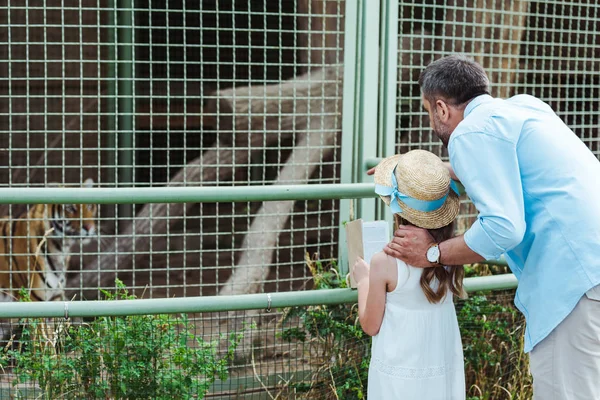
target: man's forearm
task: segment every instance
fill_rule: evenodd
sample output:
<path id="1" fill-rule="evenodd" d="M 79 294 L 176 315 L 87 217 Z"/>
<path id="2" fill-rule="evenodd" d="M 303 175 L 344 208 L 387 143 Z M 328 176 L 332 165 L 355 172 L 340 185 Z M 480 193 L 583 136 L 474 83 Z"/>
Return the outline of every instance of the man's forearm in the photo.
<path id="1" fill-rule="evenodd" d="M 467 246 L 462 235 L 460 235 L 440 243 L 439 245 L 440 253 L 440 263 L 444 265 L 458 265 L 469 264 L 484 261 L 485 258 L 476 253 Z"/>

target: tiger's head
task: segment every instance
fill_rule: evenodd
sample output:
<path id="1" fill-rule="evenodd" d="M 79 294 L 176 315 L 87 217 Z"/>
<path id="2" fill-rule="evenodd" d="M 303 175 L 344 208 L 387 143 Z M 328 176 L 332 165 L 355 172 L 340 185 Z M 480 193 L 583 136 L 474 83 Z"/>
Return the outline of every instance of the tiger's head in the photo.
<path id="1" fill-rule="evenodd" d="M 54 235 L 65 238 L 78 237 L 82 239 L 84 245 L 91 241 L 91 237 L 97 234 L 95 219 L 96 219 L 98 207 L 96 204 L 55 204 L 53 208 L 51 223 L 54 230 Z M 93 187 L 94 183 L 93 179 L 89 178 L 84 182 L 83 187 L 88 188 Z"/>

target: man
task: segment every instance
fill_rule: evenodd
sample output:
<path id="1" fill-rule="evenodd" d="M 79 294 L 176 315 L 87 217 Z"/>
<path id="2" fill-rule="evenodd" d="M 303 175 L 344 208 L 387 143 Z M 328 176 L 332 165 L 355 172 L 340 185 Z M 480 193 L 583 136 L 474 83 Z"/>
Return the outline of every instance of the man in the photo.
<path id="1" fill-rule="evenodd" d="M 426 230 L 413 227 L 400 227 L 384 252 L 414 266 L 426 268 L 441 265 L 457 265 L 499 258 L 503 253 L 519 282 L 514 303 L 526 317 L 525 352 L 530 352 L 530 368 L 534 381 L 534 398 L 542 400 L 600 399 L 600 257 L 600 163 L 592 153 L 545 103 L 531 96 L 519 95 L 506 100 L 490 97 L 488 76 L 480 65 L 462 55 L 452 55 L 433 62 L 422 72 L 419 81 L 424 109 L 429 113 L 432 129 L 449 150 L 451 176 L 460 181 L 479 212 L 477 219 L 465 234 L 436 244 Z"/>

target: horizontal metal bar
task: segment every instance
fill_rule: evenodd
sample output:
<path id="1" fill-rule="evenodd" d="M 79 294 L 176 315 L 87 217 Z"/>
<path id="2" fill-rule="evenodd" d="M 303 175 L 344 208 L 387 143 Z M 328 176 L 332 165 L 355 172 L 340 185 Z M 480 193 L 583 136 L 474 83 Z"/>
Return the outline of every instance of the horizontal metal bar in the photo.
<path id="1" fill-rule="evenodd" d="M 464 280 L 464 287 L 467 292 L 471 292 L 493 290 L 502 290 L 513 289 L 517 287 L 518 283 L 516 276 L 513 274 L 502 274 L 498 275 L 466 278 Z"/>
<path id="2" fill-rule="evenodd" d="M 44 318 L 118 316 L 160 314 L 193 313 L 264 309 L 290 307 L 295 306 L 330 305 L 357 302 L 357 291 L 350 289 L 328 289 L 262 294 L 256 294 L 229 296 L 209 296 L 178 298 L 127 300 L 96 301 L 3 303 L 0 309 L 0 318 L 25 318 L 46 317 Z M 487 290 L 499 290 L 512 289 L 517 286 L 517 280 L 513 274 L 466 278 L 464 282 L 465 288 L 468 292 Z"/>
<path id="3" fill-rule="evenodd" d="M 307 200 L 324 199 L 367 198 L 375 196 L 374 184 L 367 183 L 363 184 L 328 184 L 251 186 L 171 187 L 135 188 L 0 188 L 0 204 L 70 204 L 74 203 L 89 204 L 116 204 L 161 203 L 212 202 L 278 201 L 283 200 Z"/>
<path id="4" fill-rule="evenodd" d="M 509 266 L 508 263 L 504 257 L 499 258 L 501 259 L 495 260 L 487 260 L 480 262 L 478 262 L 478 264 L 493 265 L 503 266 L 507 267 Z"/>
<path id="5" fill-rule="evenodd" d="M 378 165 L 380 161 L 384 158 L 369 158 L 365 160 L 365 167 L 368 168 L 372 168 Z"/>
<path id="6" fill-rule="evenodd" d="M 333 289 L 318 291 L 303 291 L 262 294 L 256 294 L 229 296 L 209 296 L 178 298 L 127 300 L 93 301 L 3 303 L 0 313 L 0 318 L 33 317 L 64 317 L 66 311 L 70 317 L 124 316 L 131 315 L 211 312 L 259 309 L 267 309 L 269 305 L 269 295 L 271 299 L 269 306 L 273 308 L 322 304 L 338 304 L 356 301 L 356 292 L 350 289 Z"/>

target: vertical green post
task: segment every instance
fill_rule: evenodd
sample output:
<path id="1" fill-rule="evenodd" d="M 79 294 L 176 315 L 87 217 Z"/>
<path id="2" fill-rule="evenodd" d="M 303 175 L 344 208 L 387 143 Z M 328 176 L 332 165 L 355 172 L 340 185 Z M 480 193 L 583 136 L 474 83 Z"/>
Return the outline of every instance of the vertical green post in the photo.
<path id="1" fill-rule="evenodd" d="M 399 7 L 398 0 L 384 0 L 382 5 L 381 16 L 380 44 L 381 42 L 380 69 L 379 112 L 377 150 L 378 156 L 383 158 L 395 154 L 396 130 L 396 119 L 398 72 L 398 11 Z M 379 201 L 377 209 L 377 217 L 390 222 L 390 228 L 393 224 L 392 212 L 383 202 Z"/>
<path id="2" fill-rule="evenodd" d="M 358 32 L 359 0 L 346 0 L 345 7 L 344 50 L 343 95 L 342 118 L 341 171 L 341 183 L 353 183 L 354 170 L 353 166 L 354 158 L 354 135 L 356 118 L 355 111 L 358 96 L 357 89 L 357 56 L 359 41 Z M 338 235 L 338 268 L 343 277 L 348 273 L 348 264 L 346 242 L 346 235 L 344 223 L 350 220 L 350 204 L 356 204 L 356 199 L 341 199 L 340 204 L 339 219 L 340 223 Z"/>
<path id="3" fill-rule="evenodd" d="M 345 19 L 344 74 L 343 102 L 341 179 L 342 183 L 372 182 L 372 178 L 366 175 L 366 160 L 377 155 L 377 123 L 379 59 L 379 22 L 380 0 L 348 0 L 346 3 Z M 354 218 L 375 219 L 375 199 L 361 199 L 359 200 L 340 200 L 340 211 L 339 252 L 338 256 L 340 272 L 344 275 L 348 272 L 348 265 L 344 222 L 350 220 L 350 202 L 354 203 Z"/>
<path id="4" fill-rule="evenodd" d="M 118 0 L 117 20 L 118 24 L 118 63 L 117 67 L 118 87 L 118 145 L 119 149 L 118 160 L 118 186 L 131 186 L 133 182 L 133 126 L 134 96 L 133 77 L 134 73 L 133 46 L 133 10 L 134 0 Z M 119 205 L 119 218 L 131 218 L 132 214 L 132 205 Z"/>
<path id="5" fill-rule="evenodd" d="M 377 133 L 378 113 L 379 65 L 380 0 L 360 0 L 361 14 L 360 31 L 361 43 L 359 49 L 359 91 L 358 95 L 359 103 L 356 110 L 357 122 L 355 126 L 355 141 L 356 161 L 353 165 L 355 169 L 355 182 L 373 182 L 373 178 L 366 175 L 366 160 L 377 156 L 377 144 L 376 137 Z M 375 220 L 375 200 L 370 198 L 358 200 L 358 216 L 366 220 Z"/>

